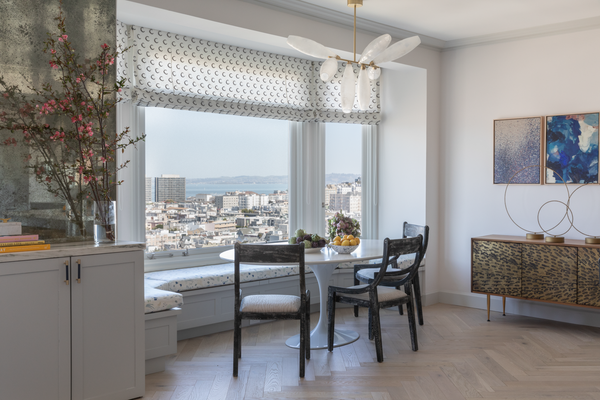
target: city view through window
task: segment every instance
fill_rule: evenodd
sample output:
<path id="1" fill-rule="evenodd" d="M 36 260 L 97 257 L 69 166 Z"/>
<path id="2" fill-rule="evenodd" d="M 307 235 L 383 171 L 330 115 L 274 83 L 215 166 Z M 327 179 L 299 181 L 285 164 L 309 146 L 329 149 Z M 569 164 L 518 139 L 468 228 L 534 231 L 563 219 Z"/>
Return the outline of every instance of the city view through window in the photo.
<path id="1" fill-rule="evenodd" d="M 231 245 L 238 241 L 248 243 L 287 240 L 290 236 L 289 217 L 288 177 L 289 159 L 288 121 L 284 121 L 156 108 L 146 110 L 146 251 L 155 252 L 179 249 L 191 249 Z M 326 175 L 326 213 L 329 217 L 339 210 L 360 220 L 360 125 L 327 124 Z"/>

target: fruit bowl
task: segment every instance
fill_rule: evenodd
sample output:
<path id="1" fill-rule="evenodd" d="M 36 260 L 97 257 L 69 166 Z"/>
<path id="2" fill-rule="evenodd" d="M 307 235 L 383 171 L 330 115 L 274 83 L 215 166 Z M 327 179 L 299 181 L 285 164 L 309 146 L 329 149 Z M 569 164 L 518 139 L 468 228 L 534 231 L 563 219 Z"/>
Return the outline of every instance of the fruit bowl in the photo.
<path id="1" fill-rule="evenodd" d="M 329 247 L 339 254 L 347 254 L 351 253 L 357 249 L 360 245 L 348 246 L 341 246 L 330 244 Z"/>

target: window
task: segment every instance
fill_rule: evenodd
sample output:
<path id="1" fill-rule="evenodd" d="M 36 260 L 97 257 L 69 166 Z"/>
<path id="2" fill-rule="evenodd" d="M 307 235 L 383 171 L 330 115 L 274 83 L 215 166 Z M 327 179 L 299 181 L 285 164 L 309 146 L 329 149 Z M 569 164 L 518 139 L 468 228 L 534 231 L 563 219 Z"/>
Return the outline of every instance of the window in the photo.
<path id="1" fill-rule="evenodd" d="M 347 216 L 354 218 L 361 222 L 361 214 L 362 192 L 361 181 L 362 147 L 362 126 L 355 124 L 343 124 L 327 123 L 326 127 L 325 178 L 326 185 L 325 192 L 325 215 L 326 221 L 340 210 Z"/>
<path id="2" fill-rule="evenodd" d="M 205 249 L 232 245 L 235 241 L 250 242 L 288 240 L 288 136 L 288 122 L 284 121 L 148 107 L 145 114 L 146 140 L 145 144 L 146 174 L 146 252 Z"/>

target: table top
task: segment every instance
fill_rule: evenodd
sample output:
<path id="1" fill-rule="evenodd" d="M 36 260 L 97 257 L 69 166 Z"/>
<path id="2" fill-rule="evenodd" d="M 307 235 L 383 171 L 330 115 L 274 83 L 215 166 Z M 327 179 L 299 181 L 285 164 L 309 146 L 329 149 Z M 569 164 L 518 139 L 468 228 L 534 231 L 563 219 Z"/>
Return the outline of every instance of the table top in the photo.
<path id="1" fill-rule="evenodd" d="M 363 239 L 356 250 L 349 254 L 339 254 L 332 250 L 326 247 L 319 252 L 315 253 L 305 253 L 305 265 L 322 264 L 336 264 L 340 263 L 361 261 L 379 258 L 383 256 L 383 240 Z M 220 254 L 220 258 L 229 261 L 234 261 L 234 250 L 232 249 Z"/>

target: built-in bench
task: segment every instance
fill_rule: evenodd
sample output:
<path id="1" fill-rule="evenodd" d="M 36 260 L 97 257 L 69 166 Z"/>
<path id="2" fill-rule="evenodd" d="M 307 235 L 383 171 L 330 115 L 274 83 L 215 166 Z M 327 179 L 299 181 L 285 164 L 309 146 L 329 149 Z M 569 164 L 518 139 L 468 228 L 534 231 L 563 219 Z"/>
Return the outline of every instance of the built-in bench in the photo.
<path id="1" fill-rule="evenodd" d="M 231 329 L 234 309 L 234 295 L 230 286 L 234 284 L 234 263 L 177 269 L 145 273 L 146 344 L 146 375 L 164 370 L 167 356 L 176 353 L 177 340 L 181 340 Z M 241 264 L 240 275 L 244 294 L 286 293 L 295 294 L 298 290 L 298 266 L 273 266 Z M 330 284 L 338 286 L 353 286 L 353 263 L 341 263 L 332 276 Z M 315 276 L 307 265 L 306 286 L 314 295 L 315 300 L 311 306 L 314 311 L 318 310 L 318 287 Z M 406 260 L 400 263 L 400 268 L 410 266 L 411 260 Z M 244 321 L 245 325 L 256 323 L 253 321 Z"/>

